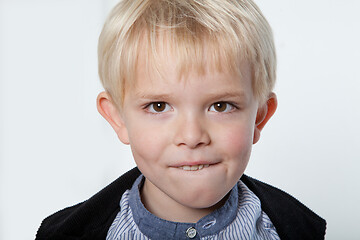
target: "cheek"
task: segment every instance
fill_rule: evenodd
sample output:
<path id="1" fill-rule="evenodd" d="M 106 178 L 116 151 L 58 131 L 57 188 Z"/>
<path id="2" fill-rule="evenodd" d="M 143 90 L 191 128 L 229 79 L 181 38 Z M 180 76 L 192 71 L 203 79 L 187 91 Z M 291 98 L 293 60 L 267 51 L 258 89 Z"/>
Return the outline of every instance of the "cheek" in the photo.
<path id="1" fill-rule="evenodd" d="M 156 161 L 161 153 L 161 149 L 163 148 L 163 141 L 162 143 L 163 136 L 160 134 L 163 133 L 155 128 L 148 128 L 144 126 L 137 128 L 131 128 L 134 130 L 129 132 L 130 145 L 136 162 L 145 160 L 150 161 Z"/>
<path id="2" fill-rule="evenodd" d="M 222 145 L 224 148 L 229 154 L 236 155 L 248 156 L 250 153 L 252 147 L 253 137 L 253 132 L 254 130 L 252 126 L 240 124 L 235 124 L 237 125 L 234 125 L 226 131 L 225 131 L 219 139 L 221 139 Z"/>

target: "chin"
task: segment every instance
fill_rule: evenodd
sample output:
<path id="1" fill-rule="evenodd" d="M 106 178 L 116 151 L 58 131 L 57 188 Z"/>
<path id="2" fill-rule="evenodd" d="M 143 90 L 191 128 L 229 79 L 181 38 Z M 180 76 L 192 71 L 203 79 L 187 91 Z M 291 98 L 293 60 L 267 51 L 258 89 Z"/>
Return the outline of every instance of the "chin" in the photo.
<path id="1" fill-rule="evenodd" d="M 179 203 L 187 207 L 197 209 L 203 209 L 210 208 L 216 205 L 221 202 L 221 201 L 227 194 L 226 192 L 225 195 L 216 194 L 202 193 L 197 193 L 195 194 L 186 194 L 186 196 L 183 194 L 179 200 Z"/>

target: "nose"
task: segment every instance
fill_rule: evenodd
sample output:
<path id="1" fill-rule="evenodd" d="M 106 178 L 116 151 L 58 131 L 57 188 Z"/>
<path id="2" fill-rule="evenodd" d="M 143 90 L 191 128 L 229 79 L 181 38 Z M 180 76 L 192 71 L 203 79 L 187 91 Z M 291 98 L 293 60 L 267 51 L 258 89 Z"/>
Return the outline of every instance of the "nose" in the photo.
<path id="1" fill-rule="evenodd" d="M 182 146 L 180 145 L 186 146 L 192 149 L 196 148 L 210 144 L 211 140 L 205 121 L 201 117 L 193 116 L 184 116 L 179 118 L 176 124 L 175 136 L 174 138 L 176 146 Z"/>

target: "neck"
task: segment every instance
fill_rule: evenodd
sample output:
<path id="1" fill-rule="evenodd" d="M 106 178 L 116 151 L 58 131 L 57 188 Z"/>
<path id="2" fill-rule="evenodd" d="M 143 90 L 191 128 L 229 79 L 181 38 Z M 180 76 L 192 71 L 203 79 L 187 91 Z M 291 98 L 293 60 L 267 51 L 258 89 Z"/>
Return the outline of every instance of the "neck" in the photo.
<path id="1" fill-rule="evenodd" d="M 202 218 L 207 215 L 224 205 L 229 194 L 228 194 L 220 201 L 214 205 L 207 208 L 196 208 L 188 206 L 185 206 L 176 201 L 157 188 L 149 181 L 146 178 L 144 184 L 140 191 L 141 200 L 146 209 L 153 214 L 158 217 L 165 220 L 174 222 L 191 223 L 196 223 Z"/>

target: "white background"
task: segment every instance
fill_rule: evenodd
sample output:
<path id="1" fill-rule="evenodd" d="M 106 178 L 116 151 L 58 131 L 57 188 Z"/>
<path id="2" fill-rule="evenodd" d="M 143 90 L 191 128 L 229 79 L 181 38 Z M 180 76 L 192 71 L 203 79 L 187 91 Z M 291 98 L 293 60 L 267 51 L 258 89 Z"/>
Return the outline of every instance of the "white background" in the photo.
<path id="1" fill-rule="evenodd" d="M 106 0 L 1 0 L 0 5 L 0 225 L 0 239 L 33 239 L 42 219 L 55 211 L 88 198 L 134 165 L 129 148 L 120 143 L 110 127 L 97 112 L 95 102 L 97 94 L 101 89 L 97 74 L 97 39 L 106 15 L 116 1 Z M 277 0 L 257 0 L 273 28 L 278 54 L 278 80 L 276 88 L 279 104 L 277 113 L 264 130 L 260 141 L 255 147 L 246 173 L 278 187 L 290 193 L 328 221 L 327 239 L 358 239 L 360 164 L 360 111 L 360 60 L 360 1 L 352 0 L 305 0 L 299 1 Z"/>

